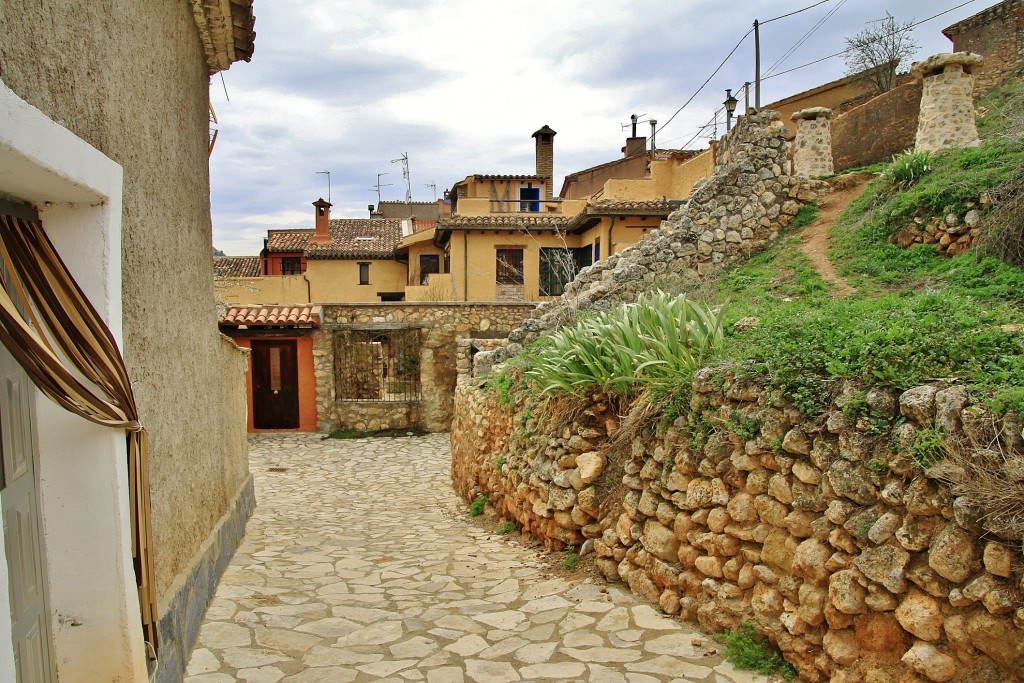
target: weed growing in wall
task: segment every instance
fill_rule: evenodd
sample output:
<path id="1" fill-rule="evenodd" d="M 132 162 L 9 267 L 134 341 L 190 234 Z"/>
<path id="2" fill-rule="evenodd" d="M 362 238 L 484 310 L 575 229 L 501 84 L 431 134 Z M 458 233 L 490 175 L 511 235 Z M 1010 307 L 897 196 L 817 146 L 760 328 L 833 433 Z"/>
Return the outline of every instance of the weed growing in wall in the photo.
<path id="1" fill-rule="evenodd" d="M 787 681 L 797 681 L 797 675 L 794 669 L 784 661 L 779 652 L 770 645 L 767 640 L 759 636 L 754 626 L 749 623 L 744 623 L 740 628 L 733 630 L 726 630 L 720 637 L 726 647 L 725 658 L 737 668 L 747 670 L 751 670 L 766 675 L 779 674 Z"/>
<path id="2" fill-rule="evenodd" d="M 474 517 L 483 515 L 488 499 L 488 495 L 480 495 L 473 501 L 469 507 L 469 514 Z"/>
<path id="3" fill-rule="evenodd" d="M 498 535 L 506 535 L 517 532 L 518 529 L 515 523 L 510 521 L 506 521 L 497 531 Z"/>

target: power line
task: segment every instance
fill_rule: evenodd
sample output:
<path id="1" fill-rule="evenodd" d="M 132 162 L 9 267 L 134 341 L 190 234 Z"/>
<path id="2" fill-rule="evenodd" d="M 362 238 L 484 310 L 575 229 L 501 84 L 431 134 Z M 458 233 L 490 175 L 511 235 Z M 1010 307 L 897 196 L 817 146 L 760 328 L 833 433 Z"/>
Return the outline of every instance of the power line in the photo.
<path id="1" fill-rule="evenodd" d="M 831 1 L 832 0 L 821 0 L 821 1 L 801 9 L 760 22 L 761 25 L 763 25 L 804 12 Z"/>
<path id="2" fill-rule="evenodd" d="M 765 80 L 789 73 L 850 53 L 853 48 L 846 49 L 790 69 L 772 74 L 763 78 Z M 966 0 L 968 1 L 910 25 L 906 29 L 912 29 L 934 19 L 976 2 L 976 0 Z M 882 37 L 885 38 L 900 32 L 901 31 L 894 31 Z"/>
<path id="3" fill-rule="evenodd" d="M 746 39 L 753 31 L 752 27 L 743 36 L 729 53 L 712 73 L 684 104 L 675 111 L 671 117 L 654 132 L 659 132 L 665 128 L 684 108 L 690 104 L 693 100 L 707 85 L 722 68 Z"/>
<path id="4" fill-rule="evenodd" d="M 830 19 L 846 4 L 847 0 L 842 0 L 833 8 L 810 29 L 791 47 L 767 69 L 762 81 L 791 56 Z"/>

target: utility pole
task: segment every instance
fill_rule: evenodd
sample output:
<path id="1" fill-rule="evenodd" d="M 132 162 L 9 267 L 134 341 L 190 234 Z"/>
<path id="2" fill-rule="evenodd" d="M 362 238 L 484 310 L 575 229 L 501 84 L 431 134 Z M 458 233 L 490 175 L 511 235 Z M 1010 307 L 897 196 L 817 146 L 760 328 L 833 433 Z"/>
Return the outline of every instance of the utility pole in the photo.
<path id="1" fill-rule="evenodd" d="M 393 185 L 391 184 L 382 184 L 380 181 L 381 177 L 389 174 L 385 172 L 386 173 L 377 173 L 377 182 L 375 186 L 370 188 L 370 191 L 376 191 L 378 199 L 378 208 L 381 201 L 381 195 L 380 191 L 382 187 Z"/>
<path id="2" fill-rule="evenodd" d="M 404 152 L 400 158 L 391 160 L 391 163 L 396 163 L 401 162 L 403 166 L 403 176 L 406 182 L 407 191 L 406 192 L 405 202 L 408 204 L 412 204 L 411 184 L 408 154 Z"/>
<path id="3" fill-rule="evenodd" d="M 754 20 L 753 27 L 754 32 L 755 52 L 755 110 L 759 115 L 760 111 L 761 77 L 760 51 L 759 20 Z"/>
<path id="4" fill-rule="evenodd" d="M 331 190 L 330 173 L 329 169 L 324 171 L 319 171 L 315 174 L 323 174 L 327 176 L 328 186 L 328 202 L 331 202 Z"/>
<path id="5" fill-rule="evenodd" d="M 432 189 L 434 202 L 436 203 L 437 199 L 436 188 L 436 184 L 434 183 L 427 183 L 429 184 L 424 184 L 424 187 Z"/>

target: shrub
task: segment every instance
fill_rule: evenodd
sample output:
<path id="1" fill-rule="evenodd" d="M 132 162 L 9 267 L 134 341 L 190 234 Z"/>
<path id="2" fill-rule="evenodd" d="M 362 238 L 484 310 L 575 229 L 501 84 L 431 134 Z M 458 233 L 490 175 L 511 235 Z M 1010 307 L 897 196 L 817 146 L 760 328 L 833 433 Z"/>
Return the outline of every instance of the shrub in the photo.
<path id="1" fill-rule="evenodd" d="M 546 395 L 569 394 L 585 395 L 596 390 L 614 393 L 623 398 L 635 397 L 643 388 L 665 396 L 688 381 L 703 356 L 722 340 L 721 308 L 717 311 L 689 300 L 685 295 L 673 296 L 660 292 L 641 294 L 635 303 L 583 318 L 571 327 L 562 328 L 526 355 L 524 377 Z"/>
<path id="2" fill-rule="evenodd" d="M 498 529 L 497 533 L 500 535 L 507 535 L 515 532 L 518 530 L 516 524 L 510 521 L 507 521 Z"/>
<path id="3" fill-rule="evenodd" d="M 766 675 L 778 673 L 787 681 L 796 679 L 796 674 L 792 667 L 784 661 L 779 652 L 774 649 L 767 641 L 759 636 L 754 626 L 750 623 L 746 623 L 736 630 L 726 630 L 721 637 L 726 646 L 725 658 L 737 668 L 747 670 L 751 670 Z"/>
<path id="4" fill-rule="evenodd" d="M 893 156 L 893 160 L 883 173 L 883 177 L 891 184 L 906 189 L 918 181 L 925 174 L 933 169 L 931 152 L 908 150 L 902 154 Z"/>
<path id="5" fill-rule="evenodd" d="M 488 495 L 480 495 L 473 501 L 469 507 L 469 514 L 474 517 L 482 515 L 485 509 L 488 499 Z"/>
<path id="6" fill-rule="evenodd" d="M 565 570 L 570 571 L 574 569 L 578 566 L 580 560 L 579 556 L 574 548 L 570 546 L 564 559 L 561 566 Z"/>

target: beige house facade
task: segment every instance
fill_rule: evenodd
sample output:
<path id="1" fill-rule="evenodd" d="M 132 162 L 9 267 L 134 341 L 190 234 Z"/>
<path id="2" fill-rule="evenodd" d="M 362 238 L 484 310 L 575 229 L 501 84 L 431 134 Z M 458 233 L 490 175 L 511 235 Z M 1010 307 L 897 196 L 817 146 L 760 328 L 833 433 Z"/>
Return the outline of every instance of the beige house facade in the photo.
<path id="1" fill-rule="evenodd" d="M 17 524 L 36 551 L 30 578 L 12 555 L 17 550 L 6 542 L 0 574 L 0 681 L 180 681 L 200 620 L 227 558 L 240 538 L 254 502 L 245 442 L 245 353 L 218 335 L 210 281 L 213 274 L 208 255 L 211 241 L 208 164 L 208 85 L 210 75 L 252 55 L 254 37 L 252 0 L 109 2 L 99 11 L 89 3 L 5 0 L 0 8 L 0 196 L 4 213 L 39 222 L 120 347 L 149 443 L 149 482 L 142 491 L 132 491 L 124 432 L 94 424 L 58 407 L 35 389 L 8 352 L 0 352 L 5 391 L 19 400 L 4 400 L 3 440 L 5 457 L 26 470 L 30 505 L 4 505 L 4 527 Z M 151 502 L 153 572 L 140 573 L 133 560 L 134 504 L 147 494 Z M 30 615 L 20 591 L 30 582 L 40 590 Z M 155 595 L 155 611 L 138 598 L 143 591 Z M 13 486 L 0 492 L 7 504 Z"/>

